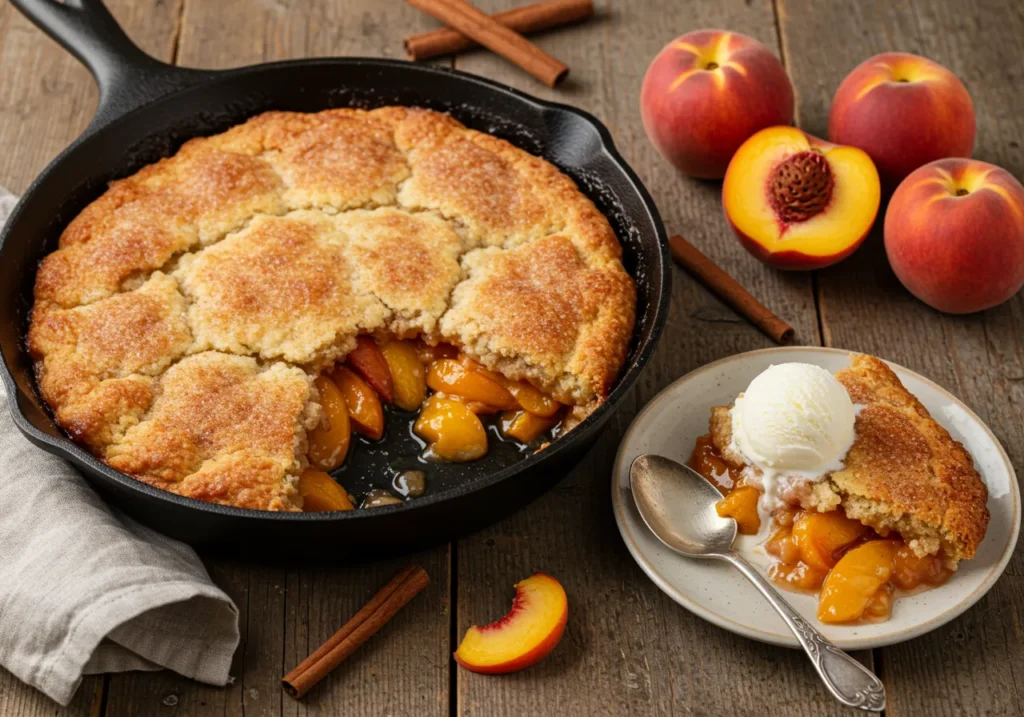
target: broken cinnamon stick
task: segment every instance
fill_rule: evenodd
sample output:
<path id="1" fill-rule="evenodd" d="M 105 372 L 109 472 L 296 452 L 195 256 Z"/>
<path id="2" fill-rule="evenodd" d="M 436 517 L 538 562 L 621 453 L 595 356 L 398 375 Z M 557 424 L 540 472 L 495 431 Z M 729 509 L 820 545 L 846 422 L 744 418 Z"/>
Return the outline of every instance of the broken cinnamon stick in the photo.
<path id="1" fill-rule="evenodd" d="M 519 34 L 538 32 L 587 19 L 593 15 L 593 0 L 548 0 L 496 13 L 489 17 Z M 451 28 L 442 28 L 432 31 L 411 35 L 404 39 L 404 47 L 409 60 L 422 60 L 441 55 L 453 54 L 479 46 L 474 40 Z"/>
<path id="2" fill-rule="evenodd" d="M 381 628 L 406 604 L 429 584 L 429 577 L 422 567 L 411 564 L 398 574 L 383 588 L 339 630 L 321 646 L 282 679 L 282 686 L 291 697 L 299 699 Z"/>
<path id="3" fill-rule="evenodd" d="M 522 68 L 550 87 L 554 87 L 568 75 L 569 68 L 514 31 L 502 25 L 464 0 L 406 0 L 407 3 L 429 14 Z"/>
<path id="4" fill-rule="evenodd" d="M 670 250 L 674 260 L 717 296 L 777 343 L 782 344 L 791 341 L 795 332 L 792 327 L 765 307 L 735 280 L 681 236 L 677 235 L 669 239 Z"/>

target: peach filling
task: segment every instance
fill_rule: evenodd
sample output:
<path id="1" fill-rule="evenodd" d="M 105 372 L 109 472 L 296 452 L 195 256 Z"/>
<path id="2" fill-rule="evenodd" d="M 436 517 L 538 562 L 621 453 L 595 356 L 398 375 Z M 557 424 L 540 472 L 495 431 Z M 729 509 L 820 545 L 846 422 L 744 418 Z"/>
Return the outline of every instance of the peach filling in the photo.
<path id="1" fill-rule="evenodd" d="M 919 557 L 903 539 L 894 534 L 884 537 L 858 521 L 848 518 L 841 509 L 826 513 L 819 513 L 788 506 L 777 510 L 772 514 L 773 531 L 763 548 L 774 560 L 768 574 L 775 583 L 790 590 L 818 593 L 818 619 L 828 624 L 888 620 L 897 589 L 906 592 L 942 585 L 953 573 L 940 556 L 934 555 Z M 727 463 L 716 450 L 708 434 L 698 439 L 688 464 L 716 486 L 725 495 L 717 506 L 718 514 L 737 519 L 739 533 L 756 535 L 761 527 L 757 507 L 760 491 L 743 483 L 741 472 Z"/>
<path id="2" fill-rule="evenodd" d="M 543 438 L 552 436 L 562 420 L 564 406 L 527 382 L 511 380 L 476 363 L 450 344 L 429 345 L 420 340 L 387 339 L 379 342 L 368 336 L 359 336 L 356 348 L 337 366 L 314 379 L 324 415 L 321 425 L 309 432 L 307 455 L 311 468 L 300 476 L 299 487 L 306 510 L 349 510 L 352 506 L 347 494 L 328 474 L 342 465 L 350 449 L 352 431 L 372 440 L 380 440 L 384 433 L 384 404 L 392 404 L 403 411 L 419 411 L 411 430 L 427 443 L 424 460 L 471 461 L 486 455 L 488 448 L 487 431 L 483 417 L 500 414 L 493 419 L 502 436 L 523 446 L 543 446 Z M 325 476 L 337 490 L 333 491 L 323 486 Z"/>

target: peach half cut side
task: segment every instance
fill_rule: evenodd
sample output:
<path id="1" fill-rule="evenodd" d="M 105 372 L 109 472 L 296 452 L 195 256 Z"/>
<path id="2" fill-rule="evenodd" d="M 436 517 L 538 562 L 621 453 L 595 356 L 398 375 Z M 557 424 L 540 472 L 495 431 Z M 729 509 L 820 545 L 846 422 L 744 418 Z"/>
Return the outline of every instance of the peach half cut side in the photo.
<path id="1" fill-rule="evenodd" d="M 730 162 L 723 184 L 723 208 L 728 222 L 747 250 L 766 263 L 780 269 L 817 269 L 833 264 L 850 255 L 866 238 L 877 215 L 881 193 L 879 177 L 874 165 L 866 153 L 856 148 L 831 144 L 792 127 L 780 126 L 761 130 L 743 144 Z"/>
<path id="2" fill-rule="evenodd" d="M 552 651 L 562 637 L 568 617 L 568 606 L 566 594 L 560 583 L 545 573 L 537 573 L 515 585 L 516 593 L 511 610 L 502 619 L 482 627 L 471 626 L 453 656 L 457 663 L 470 671 L 487 674 L 504 674 L 524 669 L 540 661 Z"/>

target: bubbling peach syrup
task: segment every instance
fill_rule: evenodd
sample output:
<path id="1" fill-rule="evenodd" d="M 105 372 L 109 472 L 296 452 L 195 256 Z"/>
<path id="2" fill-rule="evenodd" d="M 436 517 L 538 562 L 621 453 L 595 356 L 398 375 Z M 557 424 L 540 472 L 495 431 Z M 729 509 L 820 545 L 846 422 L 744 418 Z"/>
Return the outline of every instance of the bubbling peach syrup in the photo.
<path id="1" fill-rule="evenodd" d="M 889 618 L 894 600 L 898 595 L 943 585 L 953 573 L 939 555 L 918 556 L 898 535 L 881 536 L 869 527 L 847 517 L 841 508 L 825 513 L 806 511 L 787 504 L 772 513 L 772 532 L 763 548 L 774 559 L 768 575 L 777 585 L 792 591 L 818 594 L 818 620 L 827 623 L 847 623 L 883 621 Z M 725 461 L 715 448 L 710 435 L 703 435 L 697 441 L 688 464 L 718 488 L 724 497 L 717 505 L 719 516 L 736 518 L 740 534 L 757 535 L 762 525 L 758 511 L 759 489 L 745 483 L 742 472 Z"/>
<path id="2" fill-rule="evenodd" d="M 524 450 L 540 450 L 563 426 L 567 408 L 526 381 L 513 380 L 485 368 L 449 344 L 430 345 L 420 340 L 380 339 L 359 335 L 356 348 L 340 363 L 314 380 L 324 415 L 321 425 L 309 432 L 307 455 L 311 467 L 299 477 L 298 488 L 307 511 L 353 510 L 353 500 L 328 474 L 341 466 L 352 449 L 352 432 L 374 442 L 383 439 L 385 430 L 384 407 L 391 404 L 401 411 L 417 412 L 411 430 L 426 443 L 423 460 L 457 462 L 477 460 L 488 453 L 488 432 L 484 420 L 494 423 L 503 439 L 517 443 Z"/>

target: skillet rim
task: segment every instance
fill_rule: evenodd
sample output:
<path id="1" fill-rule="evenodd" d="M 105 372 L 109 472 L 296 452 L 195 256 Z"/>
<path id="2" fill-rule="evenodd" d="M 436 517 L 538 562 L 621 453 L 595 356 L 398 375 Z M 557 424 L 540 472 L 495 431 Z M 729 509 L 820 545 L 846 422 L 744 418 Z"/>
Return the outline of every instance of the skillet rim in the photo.
<path id="1" fill-rule="evenodd" d="M 335 66 L 395 68 L 413 75 L 447 75 L 470 86 L 477 85 L 500 93 L 543 114 L 576 116 L 597 132 L 600 142 L 591 155 L 604 153 L 624 175 L 646 209 L 655 232 L 660 266 L 647 267 L 647 282 L 660 278 L 661 290 L 657 300 L 649 302 L 645 313 L 635 323 L 633 337 L 637 342 L 633 357 L 605 401 L 566 437 L 553 441 L 549 447 L 517 462 L 454 487 L 396 505 L 382 506 L 371 511 L 355 510 L 317 513 L 262 511 L 207 502 L 161 490 L 114 469 L 64 435 L 53 436 L 35 427 L 24 413 L 17 395 L 21 392 L 10 368 L 8 356 L 0 346 L 0 376 L 8 393 L 9 407 L 16 426 L 34 445 L 56 456 L 85 464 L 93 471 L 124 488 L 183 508 L 242 520 L 325 523 L 372 520 L 376 516 L 426 510 L 447 500 L 476 493 L 527 470 L 540 468 L 574 446 L 587 443 L 615 412 L 652 357 L 667 321 L 672 279 L 667 234 L 657 206 L 639 177 L 619 152 L 607 127 L 590 112 L 566 104 L 545 100 L 499 82 L 452 68 L 417 64 L 394 58 L 344 57 L 325 57 L 277 61 L 224 70 L 198 70 L 166 65 L 168 76 L 180 75 L 180 86 L 105 122 L 90 124 L 80 135 L 50 161 L 25 190 L 0 233 L 0 263 L 4 257 L 12 229 L 17 225 L 25 204 L 47 177 L 59 170 L 67 156 L 101 132 L 131 119 L 138 113 L 181 94 L 248 75 L 288 68 Z M 646 341 L 639 334 L 648 324 L 651 328 Z M 17 305 L 4 308 L 17 313 Z M 20 348 L 25 351 L 21 335 Z"/>

